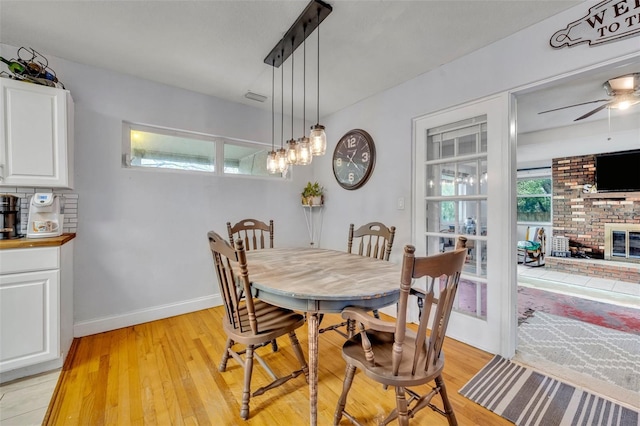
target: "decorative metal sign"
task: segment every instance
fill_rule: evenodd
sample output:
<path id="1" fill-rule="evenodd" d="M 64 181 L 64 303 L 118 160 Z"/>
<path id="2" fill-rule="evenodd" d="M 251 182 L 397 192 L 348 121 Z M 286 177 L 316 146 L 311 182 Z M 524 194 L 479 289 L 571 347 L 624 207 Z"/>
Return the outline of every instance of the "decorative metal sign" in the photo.
<path id="1" fill-rule="evenodd" d="M 571 23 L 564 29 L 557 31 L 550 39 L 551 46 L 555 48 L 561 48 L 565 46 L 571 46 L 582 43 L 588 43 L 590 46 L 640 35 L 640 0 L 605 0 L 590 8 L 587 15 Z"/>

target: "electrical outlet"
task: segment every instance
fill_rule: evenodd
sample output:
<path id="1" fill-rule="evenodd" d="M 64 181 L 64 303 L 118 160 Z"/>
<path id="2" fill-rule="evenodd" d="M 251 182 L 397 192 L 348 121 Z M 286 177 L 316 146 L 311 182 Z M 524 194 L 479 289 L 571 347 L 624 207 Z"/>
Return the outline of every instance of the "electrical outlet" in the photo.
<path id="1" fill-rule="evenodd" d="M 404 197 L 399 197 L 397 201 L 397 209 L 400 210 L 404 210 L 405 206 L 405 201 Z"/>

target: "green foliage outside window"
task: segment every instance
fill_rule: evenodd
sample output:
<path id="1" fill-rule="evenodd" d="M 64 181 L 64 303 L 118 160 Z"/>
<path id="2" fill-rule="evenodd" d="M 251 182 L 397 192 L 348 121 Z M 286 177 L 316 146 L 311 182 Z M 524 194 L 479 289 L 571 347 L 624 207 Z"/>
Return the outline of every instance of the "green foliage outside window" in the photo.
<path id="1" fill-rule="evenodd" d="M 551 178 L 534 178 L 532 179 L 520 179 L 517 183 L 517 220 L 520 222 L 551 222 L 551 205 L 552 187 Z"/>

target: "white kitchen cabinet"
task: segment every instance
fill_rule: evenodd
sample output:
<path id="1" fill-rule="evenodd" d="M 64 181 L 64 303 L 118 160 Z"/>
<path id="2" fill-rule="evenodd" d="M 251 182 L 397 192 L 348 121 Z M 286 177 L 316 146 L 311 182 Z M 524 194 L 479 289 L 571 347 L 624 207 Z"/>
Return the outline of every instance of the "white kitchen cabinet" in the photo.
<path id="1" fill-rule="evenodd" d="M 73 338 L 73 300 L 72 265 L 73 240 L 61 246 L 51 247 L 23 248 L 0 250 L 0 381 L 3 382 L 61 367 L 68 352 Z"/>
<path id="2" fill-rule="evenodd" d="M 0 104 L 0 186 L 16 186 L 58 188 L 73 188 L 73 102 L 69 91 L 0 77 L 0 88 L 2 100 Z"/>

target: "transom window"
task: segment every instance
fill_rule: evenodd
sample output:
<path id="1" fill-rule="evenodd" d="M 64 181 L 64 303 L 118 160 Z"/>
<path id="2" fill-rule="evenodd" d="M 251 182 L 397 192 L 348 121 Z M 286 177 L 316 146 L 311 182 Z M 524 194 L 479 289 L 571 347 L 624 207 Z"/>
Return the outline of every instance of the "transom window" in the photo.
<path id="1" fill-rule="evenodd" d="M 266 161 L 270 146 L 258 142 L 242 141 L 230 138 L 179 130 L 175 130 L 123 122 L 123 163 L 125 167 L 135 167 L 157 169 L 170 169 L 188 172 L 200 172 L 211 173 L 215 175 L 235 175 L 254 176 L 272 178 L 282 176 L 269 174 L 266 168 Z"/>

